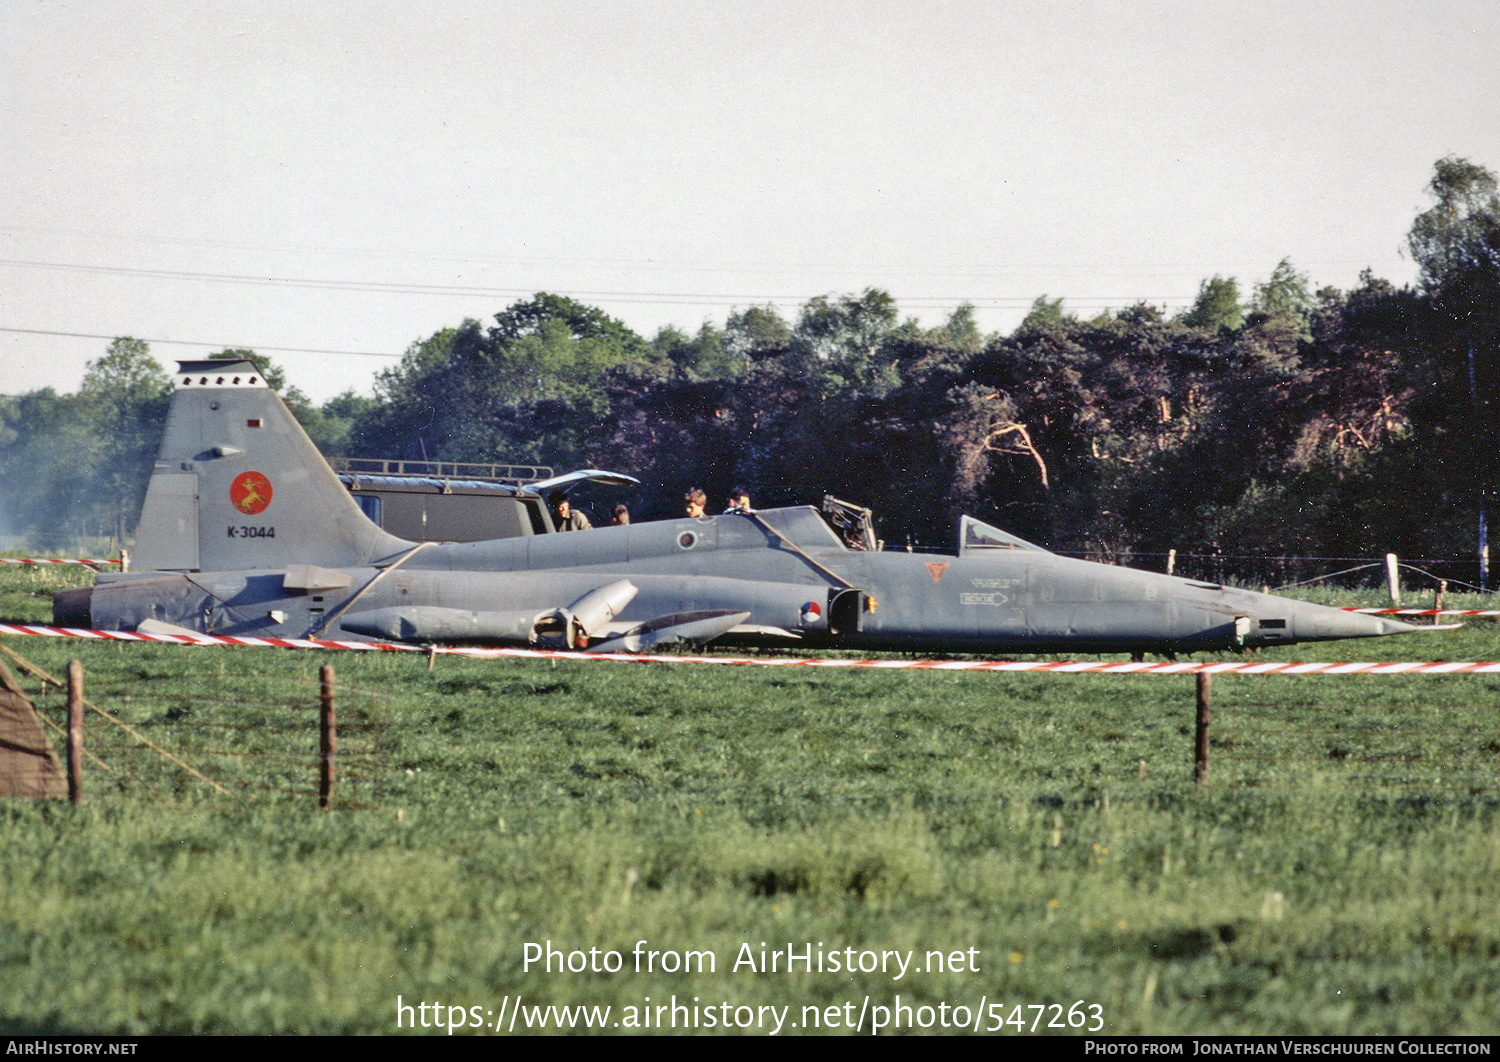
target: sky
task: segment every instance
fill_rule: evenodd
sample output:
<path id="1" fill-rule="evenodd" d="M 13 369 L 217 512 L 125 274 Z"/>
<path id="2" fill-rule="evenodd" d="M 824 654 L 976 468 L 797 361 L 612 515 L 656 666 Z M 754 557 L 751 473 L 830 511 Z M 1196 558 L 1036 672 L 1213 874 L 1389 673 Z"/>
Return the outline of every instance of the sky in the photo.
<path id="1" fill-rule="evenodd" d="M 1206 3 L 1151 0 L 758 3 L 448 0 L 322 5 L 285 2 L 0 0 L 0 395 L 48 387 L 73 392 L 114 335 L 142 337 L 163 366 L 232 346 L 265 352 L 316 402 L 351 389 L 363 395 L 413 342 L 547 290 L 598 306 L 649 338 L 667 324 L 689 331 L 751 305 L 775 304 L 790 320 L 808 298 L 880 288 L 928 327 L 969 301 L 983 330 L 1009 332 L 1041 294 L 1084 316 L 1145 301 L 1176 311 L 1213 275 L 1235 276 L 1246 294 L 1285 257 L 1317 286 L 1353 287 L 1363 268 L 1401 285 L 1416 279 L 1404 242 L 1437 160 L 1453 154 L 1500 172 L 1500 5 L 1491 0 Z"/>

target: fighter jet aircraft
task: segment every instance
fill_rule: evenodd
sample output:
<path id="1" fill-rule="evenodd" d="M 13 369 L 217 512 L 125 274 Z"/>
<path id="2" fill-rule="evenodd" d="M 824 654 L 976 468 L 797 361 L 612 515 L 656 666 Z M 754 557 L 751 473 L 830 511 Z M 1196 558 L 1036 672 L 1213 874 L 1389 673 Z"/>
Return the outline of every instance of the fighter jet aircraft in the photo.
<path id="1" fill-rule="evenodd" d="M 521 645 L 636 651 L 679 641 L 1000 654 L 1055 652 L 1177 653 L 1395 634 L 1415 629 L 1407 624 L 1223 586 L 1061 557 L 970 517 L 962 518 L 957 549 L 945 555 L 879 551 L 868 533 L 848 544 L 813 507 L 784 508 L 460 543 L 413 542 L 394 537 L 368 519 L 251 361 L 181 362 L 164 435 L 137 533 L 134 572 L 100 574 L 94 587 L 57 594 L 53 614 L 60 626 L 312 639 Z"/>

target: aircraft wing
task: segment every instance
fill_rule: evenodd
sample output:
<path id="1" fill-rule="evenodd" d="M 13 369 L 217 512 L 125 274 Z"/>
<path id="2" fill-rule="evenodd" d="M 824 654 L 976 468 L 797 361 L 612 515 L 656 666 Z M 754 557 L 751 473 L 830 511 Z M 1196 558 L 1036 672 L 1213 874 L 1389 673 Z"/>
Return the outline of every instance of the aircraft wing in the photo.
<path id="1" fill-rule="evenodd" d="M 536 610 L 475 611 L 424 605 L 385 607 L 351 613 L 339 619 L 339 627 L 349 632 L 390 641 L 432 643 L 464 641 L 491 641 L 519 643 L 542 648 L 588 649 L 599 652 L 638 652 L 680 642 L 706 643 L 749 619 L 749 611 L 709 610 L 664 615 L 641 623 L 620 622 L 615 619 L 639 592 L 629 580 L 619 580 L 591 591 L 566 606 Z"/>

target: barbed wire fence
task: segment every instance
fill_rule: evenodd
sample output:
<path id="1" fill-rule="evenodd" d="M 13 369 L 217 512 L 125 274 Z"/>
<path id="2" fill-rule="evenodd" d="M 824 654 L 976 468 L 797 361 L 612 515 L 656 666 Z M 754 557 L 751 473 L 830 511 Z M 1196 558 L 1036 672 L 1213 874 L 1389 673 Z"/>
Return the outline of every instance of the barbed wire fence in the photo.
<path id="1" fill-rule="evenodd" d="M 20 682 L 52 744 L 54 761 L 76 760 L 69 782 L 83 800 L 123 799 L 172 804 L 209 800 L 347 808 L 374 808 L 381 801 L 389 728 L 389 694 L 335 682 L 332 665 L 325 665 L 319 677 L 293 679 L 257 674 L 229 674 L 211 667 L 194 674 L 189 682 L 145 676 L 91 682 L 82 674 L 78 711 L 82 721 L 79 754 L 69 757 L 69 677 L 52 675 L 4 646 L 15 670 L 27 677 Z M 0 770 L 36 770 L 47 750 L 38 750 L 37 757 L 3 766 Z"/>

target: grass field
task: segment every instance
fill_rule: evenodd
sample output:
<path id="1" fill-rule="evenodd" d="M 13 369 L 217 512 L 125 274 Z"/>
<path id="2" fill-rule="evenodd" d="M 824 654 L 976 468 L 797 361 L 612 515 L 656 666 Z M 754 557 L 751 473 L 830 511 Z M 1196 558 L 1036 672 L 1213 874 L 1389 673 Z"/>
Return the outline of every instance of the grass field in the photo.
<path id="1" fill-rule="evenodd" d="M 329 654 L 7 638 L 4 643 L 55 675 L 80 658 L 91 698 L 164 743 L 191 750 L 210 725 L 280 746 L 284 759 L 191 752 L 189 759 L 235 792 L 229 799 L 169 768 L 125 781 L 91 768 L 88 803 L 0 801 L 5 861 L 0 898 L 0 1024 L 6 1032 L 395 1033 L 398 1015 L 427 1035 L 478 1020 L 524 1031 L 539 1005 L 611 1007 L 604 1030 L 670 1021 L 752 1023 L 749 1032 L 807 1032 L 808 1024 L 896 1018 L 938 1032 L 962 1019 L 984 1031 L 1128 1034 L 1500 1034 L 1500 679 L 1492 677 L 1215 678 L 1212 781 L 1192 784 L 1193 678 L 898 672 L 792 672 L 777 668 L 438 659 L 432 671 L 421 654 Z M 364 783 L 351 805 L 320 813 L 312 790 L 312 714 L 318 665 L 333 662 Z M 1500 659 L 1500 630 L 1483 620 L 1457 632 L 1279 651 L 1297 659 Z M 46 623 L 51 592 L 84 572 L 0 570 L 0 618 Z M 619 958 L 619 971 L 525 969 L 526 946 L 548 943 L 590 966 Z M 114 766 L 147 758 L 91 721 L 90 740 Z M 886 971 L 830 970 L 830 955 L 885 958 Z M 690 951 L 712 953 L 715 968 L 665 971 Z M 825 968 L 786 972 L 788 947 Z M 893 954 L 916 956 L 898 979 Z"/>

